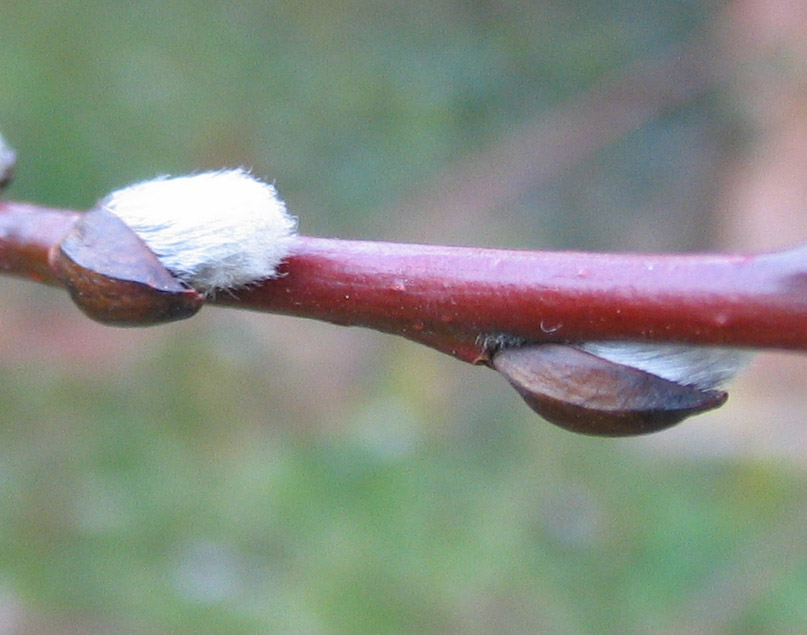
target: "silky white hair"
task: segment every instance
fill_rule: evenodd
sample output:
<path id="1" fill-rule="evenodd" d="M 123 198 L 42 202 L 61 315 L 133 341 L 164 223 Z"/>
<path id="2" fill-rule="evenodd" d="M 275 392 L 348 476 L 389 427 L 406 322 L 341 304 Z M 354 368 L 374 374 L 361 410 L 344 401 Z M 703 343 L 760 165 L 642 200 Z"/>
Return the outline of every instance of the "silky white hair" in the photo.
<path id="1" fill-rule="evenodd" d="M 143 240 L 164 266 L 174 275 L 198 291 L 210 295 L 219 290 L 239 288 L 277 276 L 277 266 L 289 255 L 296 231 L 296 221 L 287 211 L 274 186 L 260 181 L 243 169 L 233 169 L 172 178 L 165 176 L 132 185 L 113 192 L 100 202 L 100 207 L 116 215 Z"/>
<path id="2" fill-rule="evenodd" d="M 0 184 L 5 184 L 10 178 L 13 173 L 16 161 L 16 154 L 12 148 L 6 142 L 2 135 L 0 135 Z"/>
<path id="3" fill-rule="evenodd" d="M 708 390 L 724 386 L 751 359 L 751 352 L 736 349 L 704 347 L 673 344 L 657 344 L 646 342 L 587 342 L 578 346 L 583 350 L 616 363 L 633 367 L 680 384 Z"/>

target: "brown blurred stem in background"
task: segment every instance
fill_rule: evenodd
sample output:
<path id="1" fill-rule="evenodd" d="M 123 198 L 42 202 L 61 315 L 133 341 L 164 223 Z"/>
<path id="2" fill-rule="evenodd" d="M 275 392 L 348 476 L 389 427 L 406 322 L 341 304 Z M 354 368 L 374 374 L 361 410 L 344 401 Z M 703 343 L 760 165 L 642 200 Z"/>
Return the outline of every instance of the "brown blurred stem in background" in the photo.
<path id="1" fill-rule="evenodd" d="M 541 110 L 487 147 L 468 156 L 462 156 L 441 170 L 433 181 L 410 197 L 394 210 L 397 218 L 406 219 L 407 226 L 400 230 L 407 235 L 446 235 L 455 240 L 466 235 L 473 239 L 478 238 L 480 225 L 495 225 L 495 211 L 523 198 L 526 192 L 551 182 L 564 172 L 662 115 L 695 99 L 713 85 L 715 56 L 709 43 L 700 38 L 694 38 L 669 49 L 658 59 L 636 61 L 597 82 L 594 86 L 547 111 Z"/>

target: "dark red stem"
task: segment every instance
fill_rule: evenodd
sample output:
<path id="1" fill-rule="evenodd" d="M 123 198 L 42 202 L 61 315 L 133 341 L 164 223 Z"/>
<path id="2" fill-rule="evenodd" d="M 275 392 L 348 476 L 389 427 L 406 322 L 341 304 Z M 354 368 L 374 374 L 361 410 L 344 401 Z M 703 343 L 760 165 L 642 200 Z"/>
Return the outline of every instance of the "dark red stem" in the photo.
<path id="1" fill-rule="evenodd" d="M 0 272 L 24 277 L 47 284 L 58 284 L 55 274 L 48 263 L 48 253 L 51 247 L 62 239 L 79 217 L 79 213 L 73 211 L 47 208 L 31 204 L 0 201 Z"/>
<path id="2" fill-rule="evenodd" d="M 325 320 L 337 324 L 369 327 L 418 341 L 470 362 L 484 362 L 491 343 L 502 335 L 534 342 L 631 339 L 749 347 L 765 347 L 807 350 L 807 246 L 774 254 L 750 255 L 657 255 L 536 252 L 353 241 L 300 237 L 293 253 L 281 270 L 283 276 L 234 295 L 219 294 L 214 303 Z"/>
<path id="3" fill-rule="evenodd" d="M 209 303 L 312 318 L 343 325 L 363 326 L 407 337 L 471 363 L 485 363 L 493 346 L 509 338 L 533 342 L 631 339 L 757 348 L 807 349 L 807 245 L 779 253 L 752 255 L 656 255 L 518 251 L 354 241 L 301 237 L 281 269 L 282 276 L 232 294 L 221 292 Z M 59 284 L 47 260 L 50 248 L 61 240 L 79 216 L 77 212 L 0 201 L 0 271 L 51 284 Z"/>

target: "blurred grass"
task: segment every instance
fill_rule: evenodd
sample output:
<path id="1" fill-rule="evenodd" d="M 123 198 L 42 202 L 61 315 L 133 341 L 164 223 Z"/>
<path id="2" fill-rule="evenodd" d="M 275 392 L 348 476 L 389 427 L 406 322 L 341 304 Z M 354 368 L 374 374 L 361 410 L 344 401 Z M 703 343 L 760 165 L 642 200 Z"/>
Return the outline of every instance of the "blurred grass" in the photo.
<path id="1" fill-rule="evenodd" d="M 267 629 L 337 632 L 537 630 L 565 631 L 630 630 L 666 617 L 674 624 L 677 608 L 706 587 L 715 571 L 759 547 L 758 540 L 781 520 L 803 507 L 804 477 L 772 465 L 737 462 L 651 462 L 620 452 L 620 444 L 577 438 L 557 430 L 535 429 L 526 417 L 483 417 L 443 436 L 424 433 L 396 452 L 381 451 L 352 433 L 304 439 L 278 416 L 259 417 L 226 401 L 240 386 L 257 391 L 254 368 L 234 369 L 210 356 L 199 341 L 178 341 L 121 377 L 88 383 L 34 369 L 4 369 L 1 383 L 4 409 L 2 556 L 5 584 L 38 606 L 141 622 L 146 630 L 233 632 Z M 395 423 L 379 419 L 383 429 Z"/>
<path id="2" fill-rule="evenodd" d="M 189 322 L 146 332 L 118 331 L 87 323 L 59 292 L 2 279 L 0 382 L 0 599 L 3 632 L 63 631 L 124 632 L 676 632 L 681 623 L 710 624 L 711 611 L 729 612 L 719 623 L 733 632 L 804 631 L 805 553 L 782 528 L 804 515 L 805 473 L 772 460 L 668 457 L 637 451 L 634 442 L 580 438 L 538 422 L 496 375 L 383 336 L 279 318 L 211 310 Z M 0 124 L 22 159 L 10 197 L 84 209 L 109 190 L 141 178 L 240 164 L 276 181 L 306 233 L 392 238 L 387 229 L 403 221 L 385 213 L 434 180 L 444 166 L 493 143 L 516 124 L 556 106 L 632 60 L 663 55 L 666 46 L 709 28 L 711 3 L 336 2 L 124 3 L 84 0 L 77 2 L 7 2 L 0 6 Z M 696 210 L 707 208 L 710 167 L 725 140 L 727 106 L 708 96 L 651 123 L 500 212 L 509 240 L 552 246 L 614 246 L 642 239 L 642 228 L 663 227 L 645 243 L 685 248 L 705 239 Z M 743 568 L 750 555 L 774 567 Z M 679 232 L 666 218 L 689 213 Z"/>

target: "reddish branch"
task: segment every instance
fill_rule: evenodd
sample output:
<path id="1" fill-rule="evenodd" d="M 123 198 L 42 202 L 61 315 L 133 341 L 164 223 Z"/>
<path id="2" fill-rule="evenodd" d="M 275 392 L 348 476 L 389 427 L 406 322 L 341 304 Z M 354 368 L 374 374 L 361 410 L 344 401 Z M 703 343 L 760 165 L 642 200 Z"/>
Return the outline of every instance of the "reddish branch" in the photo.
<path id="1" fill-rule="evenodd" d="M 42 207 L 30 204 L 0 201 L 0 272 L 24 277 L 47 284 L 58 284 L 58 281 L 48 262 L 48 254 L 52 246 L 61 240 L 79 217 L 79 212 Z"/>
<path id="2" fill-rule="evenodd" d="M 807 350 L 807 246 L 777 253 L 754 255 L 656 255 L 537 252 L 400 244 L 300 237 L 289 260 L 281 267 L 283 276 L 233 294 L 221 293 L 207 303 L 318 319 L 344 325 L 362 326 L 400 335 L 473 363 L 487 362 L 492 345 L 504 338 L 531 342 L 629 339 L 749 347 L 763 347 Z M 47 254 L 62 239 L 79 216 L 76 212 L 0 201 L 0 270 L 47 284 L 59 284 Z"/>
<path id="3" fill-rule="evenodd" d="M 530 341 L 581 341 L 623 339 L 656 340 L 730 346 L 807 349 L 807 247 L 768 255 L 653 255 L 534 252 L 347 241 L 303 237 L 283 270 L 287 275 L 231 297 L 219 296 L 215 302 L 324 320 L 340 324 L 366 326 L 419 341 L 467 361 L 477 361 L 484 352 L 484 338 L 501 334 Z"/>

